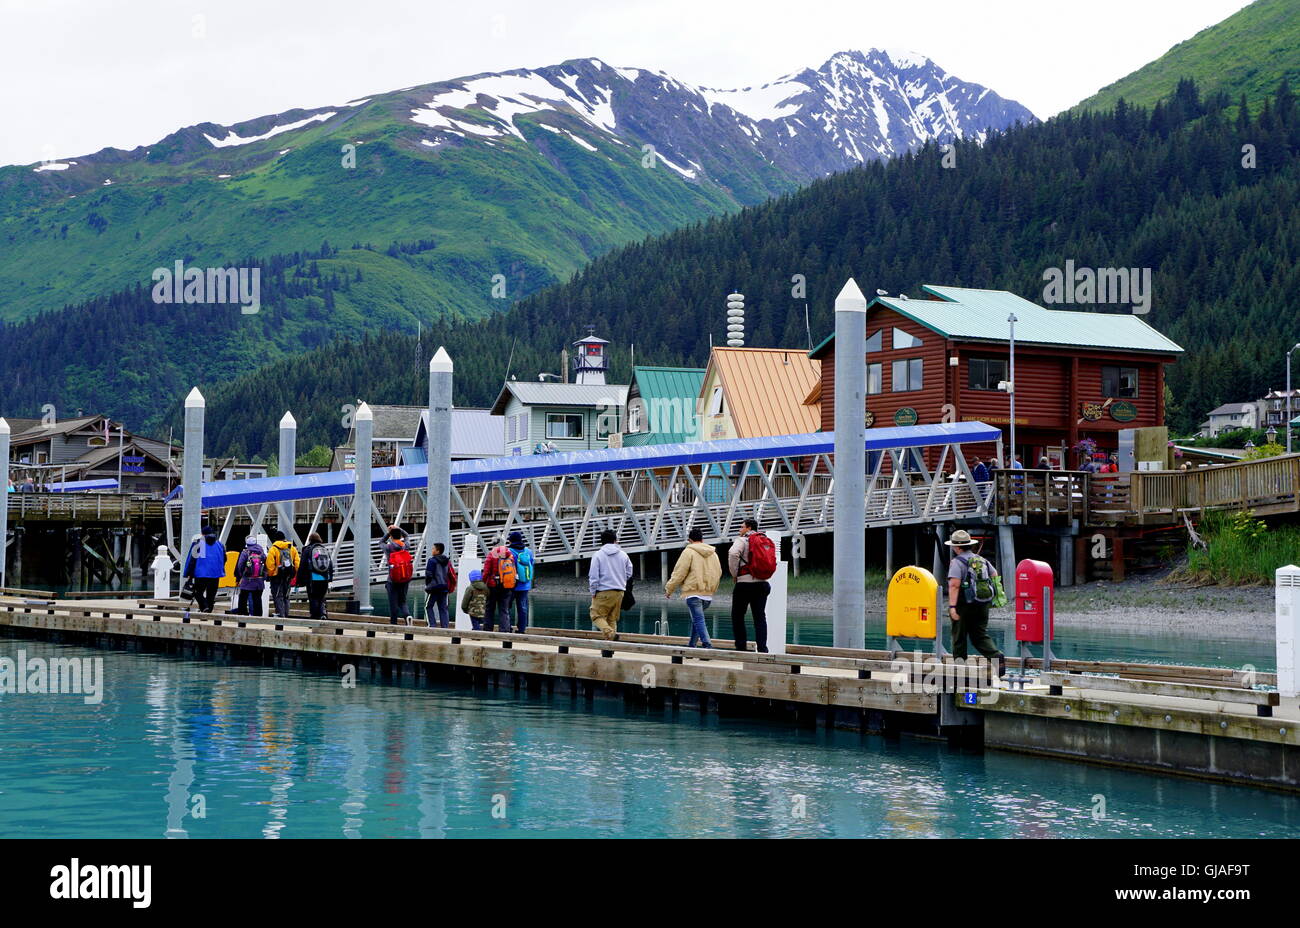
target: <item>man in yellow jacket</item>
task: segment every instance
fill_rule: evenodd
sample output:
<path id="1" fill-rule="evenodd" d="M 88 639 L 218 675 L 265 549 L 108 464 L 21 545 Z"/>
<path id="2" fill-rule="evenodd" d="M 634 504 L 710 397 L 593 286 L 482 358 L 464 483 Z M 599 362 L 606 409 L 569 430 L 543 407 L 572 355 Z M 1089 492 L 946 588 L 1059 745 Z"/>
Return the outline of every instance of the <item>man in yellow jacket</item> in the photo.
<path id="1" fill-rule="evenodd" d="M 689 543 L 678 558 L 672 574 L 665 586 L 665 594 L 669 597 L 679 589 L 691 616 L 692 626 L 689 647 L 695 647 L 698 640 L 700 647 L 711 648 L 712 644 L 706 629 L 704 613 L 711 604 L 721 580 L 721 568 L 719 559 L 713 547 L 704 543 L 702 531 L 695 527 L 688 533 Z"/>
<path id="2" fill-rule="evenodd" d="M 269 534 L 273 540 L 266 557 L 267 573 L 270 583 L 271 597 L 276 616 L 289 617 L 289 595 L 300 566 L 300 555 L 296 547 L 286 539 L 282 531 L 274 530 Z"/>

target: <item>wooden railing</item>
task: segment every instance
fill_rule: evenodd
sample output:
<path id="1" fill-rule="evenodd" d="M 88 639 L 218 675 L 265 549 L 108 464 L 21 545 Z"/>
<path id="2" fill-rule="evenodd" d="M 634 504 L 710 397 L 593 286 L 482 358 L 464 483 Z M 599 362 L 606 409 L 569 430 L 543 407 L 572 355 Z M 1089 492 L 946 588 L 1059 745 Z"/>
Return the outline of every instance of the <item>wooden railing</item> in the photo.
<path id="1" fill-rule="evenodd" d="M 996 487 L 997 513 L 1000 518 L 1015 518 L 1022 524 L 1061 524 L 1076 519 L 1084 520 L 1089 504 L 1088 474 L 1070 471 L 1036 470 L 996 470 L 994 477 Z"/>
<path id="2" fill-rule="evenodd" d="M 1090 474 L 1079 472 L 1031 470 L 1000 470 L 994 475 L 997 490 L 996 511 L 1000 518 L 1012 518 L 1023 524 L 1060 524 L 1076 518 L 1083 524 L 1096 525 L 1118 523 L 1158 524 L 1180 522 L 1183 512 L 1195 513 L 1206 510 L 1251 510 L 1263 515 L 1300 511 L 1300 453 L 1184 471 L 1145 471 L 1117 474 Z"/>
<path id="3" fill-rule="evenodd" d="M 146 519 L 161 521 L 164 515 L 164 505 L 162 500 L 142 495 L 103 493 L 41 493 L 14 492 L 6 494 L 10 522 L 30 520 L 54 521 L 126 522 Z"/>

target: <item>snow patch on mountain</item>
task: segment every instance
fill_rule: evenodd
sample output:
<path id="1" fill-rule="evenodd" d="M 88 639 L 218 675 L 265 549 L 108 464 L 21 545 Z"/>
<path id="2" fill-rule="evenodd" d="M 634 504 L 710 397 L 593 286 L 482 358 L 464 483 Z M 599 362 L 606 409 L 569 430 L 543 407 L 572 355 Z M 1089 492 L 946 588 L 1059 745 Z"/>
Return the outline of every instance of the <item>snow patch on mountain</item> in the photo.
<path id="1" fill-rule="evenodd" d="M 232 129 L 228 131 L 228 135 L 224 138 L 219 139 L 204 133 L 204 138 L 215 147 L 226 147 L 242 145 L 265 140 L 288 131 L 296 130 L 315 122 L 321 122 L 333 117 L 337 113 L 332 111 L 325 113 L 317 114 L 295 122 L 275 126 L 269 131 L 259 135 L 248 137 L 241 137 Z"/>

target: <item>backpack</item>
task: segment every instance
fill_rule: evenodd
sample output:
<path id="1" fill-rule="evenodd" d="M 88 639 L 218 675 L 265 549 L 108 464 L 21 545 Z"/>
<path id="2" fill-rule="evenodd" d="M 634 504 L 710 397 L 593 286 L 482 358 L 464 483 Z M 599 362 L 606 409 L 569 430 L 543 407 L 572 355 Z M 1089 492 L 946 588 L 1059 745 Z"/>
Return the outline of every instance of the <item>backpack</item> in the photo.
<path id="1" fill-rule="evenodd" d="M 316 545 L 312 547 L 310 557 L 310 565 L 313 572 L 323 577 L 328 578 L 333 569 L 332 559 L 329 553 L 323 545 Z"/>
<path id="2" fill-rule="evenodd" d="M 506 549 L 504 553 L 498 556 L 496 575 L 500 586 L 505 589 L 515 589 L 519 579 L 519 571 L 516 556 L 512 549 Z"/>
<path id="3" fill-rule="evenodd" d="M 411 581 L 413 574 L 413 559 L 410 551 L 404 543 L 398 542 L 403 546 L 389 554 L 389 581 L 401 583 Z"/>
<path id="4" fill-rule="evenodd" d="M 293 557 L 294 552 L 291 545 L 287 545 L 280 550 L 279 559 L 279 569 L 289 571 L 291 574 L 294 568 Z"/>
<path id="5" fill-rule="evenodd" d="M 962 587 L 964 600 L 969 603 L 990 603 L 994 600 L 996 591 L 989 568 L 988 562 L 979 555 L 973 555 L 968 558 L 959 558 L 965 561 L 966 570 L 963 578 Z"/>
<path id="6" fill-rule="evenodd" d="M 259 551 L 250 551 L 245 563 L 242 579 L 253 580 L 265 578 L 266 573 L 266 566 L 265 555 Z"/>
<path id="7" fill-rule="evenodd" d="M 748 541 L 748 559 L 740 572 L 748 574 L 758 580 L 769 580 L 776 571 L 777 559 L 775 545 L 769 537 L 759 532 L 755 531 L 749 533 L 746 537 Z"/>
<path id="8" fill-rule="evenodd" d="M 455 565 L 449 561 L 447 568 L 447 577 L 446 582 L 449 595 L 456 593 L 458 576 Z"/>
<path id="9" fill-rule="evenodd" d="M 534 574 L 534 562 L 532 552 L 525 548 L 517 552 L 515 555 L 519 580 L 531 584 Z"/>

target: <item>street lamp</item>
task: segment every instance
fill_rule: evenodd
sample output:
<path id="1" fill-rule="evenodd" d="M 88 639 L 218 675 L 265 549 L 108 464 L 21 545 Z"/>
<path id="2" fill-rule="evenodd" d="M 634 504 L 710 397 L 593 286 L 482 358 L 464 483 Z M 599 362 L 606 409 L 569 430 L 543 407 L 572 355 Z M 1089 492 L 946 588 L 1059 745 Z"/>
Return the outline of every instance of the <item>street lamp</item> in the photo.
<path id="1" fill-rule="evenodd" d="M 1015 370 L 1014 363 L 1015 341 L 1014 326 L 1018 320 L 1015 314 L 1011 313 L 1008 317 L 1007 321 L 1009 325 L 1009 363 L 1007 389 L 1010 400 L 1010 458 L 1009 467 L 1014 467 L 1016 459 L 1016 427 L 1015 404 Z"/>
<path id="2" fill-rule="evenodd" d="M 1266 439 L 1269 444 L 1273 444 L 1276 442 L 1277 434 L 1277 429 L 1273 426 L 1271 426 L 1266 430 L 1265 435 Z"/>
<path id="3" fill-rule="evenodd" d="M 1286 437 L 1286 450 L 1288 454 L 1292 452 L 1292 430 L 1291 426 L 1292 410 L 1291 362 L 1293 352 L 1300 348 L 1299 342 L 1286 352 L 1287 369 L 1285 425 Z"/>

